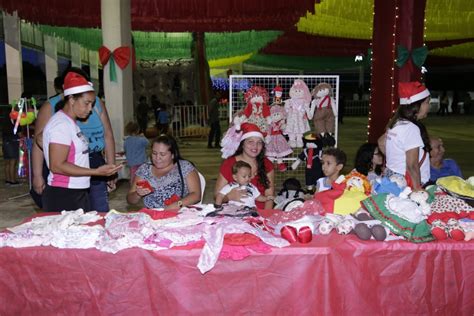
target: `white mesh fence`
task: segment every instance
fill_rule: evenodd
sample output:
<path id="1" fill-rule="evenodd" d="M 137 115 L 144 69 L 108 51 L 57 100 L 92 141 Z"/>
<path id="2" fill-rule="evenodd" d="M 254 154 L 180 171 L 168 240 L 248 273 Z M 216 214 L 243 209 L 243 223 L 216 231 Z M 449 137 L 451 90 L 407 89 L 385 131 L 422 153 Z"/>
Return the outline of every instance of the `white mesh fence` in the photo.
<path id="1" fill-rule="evenodd" d="M 311 92 L 316 85 L 324 82 L 330 84 L 332 88 L 332 95 L 336 104 L 336 109 L 338 109 L 339 91 L 339 76 L 335 75 L 306 75 L 308 76 L 289 75 L 231 75 L 229 85 L 229 123 L 231 122 L 236 113 L 244 109 L 246 105 L 244 97 L 245 92 L 252 86 L 257 85 L 265 88 L 270 96 L 269 104 L 272 103 L 273 96 L 272 91 L 277 85 L 283 88 L 283 92 L 282 101 L 286 100 L 290 98 L 289 93 L 291 87 L 296 79 L 303 80 Z M 282 183 L 285 179 L 293 177 L 299 179 L 303 187 L 305 182 L 304 177 L 305 167 L 305 163 L 301 163 L 297 169 L 293 171 L 290 167 L 302 150 L 302 148 L 294 148 L 293 153 L 282 160 L 288 164 L 288 170 L 284 172 L 279 171 L 275 167 L 275 186 L 277 194 Z M 337 110 L 336 110 L 335 125 L 335 136 L 337 144 L 338 128 Z M 310 128 L 314 132 L 314 126 L 312 120 L 310 120 Z"/>

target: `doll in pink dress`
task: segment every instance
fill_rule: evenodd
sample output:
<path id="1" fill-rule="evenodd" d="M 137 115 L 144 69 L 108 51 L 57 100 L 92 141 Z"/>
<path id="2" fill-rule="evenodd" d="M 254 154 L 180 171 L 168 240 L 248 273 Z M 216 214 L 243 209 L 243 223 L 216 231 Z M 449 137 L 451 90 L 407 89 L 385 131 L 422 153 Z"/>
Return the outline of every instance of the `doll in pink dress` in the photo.
<path id="1" fill-rule="evenodd" d="M 306 83 L 302 80 L 296 79 L 290 90 L 290 99 L 286 100 L 284 106 L 287 116 L 286 126 L 283 133 L 289 136 L 289 145 L 293 148 L 297 147 L 302 148 L 303 146 L 303 142 L 302 138 L 304 133 L 310 131 L 308 120 L 312 118 L 310 109 L 311 95 Z"/>
<path id="2" fill-rule="evenodd" d="M 258 86 L 253 86 L 247 90 L 244 96 L 247 103 L 246 107 L 244 108 L 243 113 L 245 115 L 247 123 L 251 123 L 257 125 L 264 135 L 265 136 L 268 129 L 268 123 L 270 115 L 270 108 L 268 104 L 269 96 L 267 91 L 265 88 Z"/>
<path id="3" fill-rule="evenodd" d="M 271 114 L 270 119 L 270 124 L 267 136 L 266 137 L 266 156 L 270 158 L 277 161 L 277 165 L 279 170 L 283 172 L 287 170 L 286 164 L 284 164 L 282 158 L 292 153 L 293 151 L 285 138 L 282 134 L 282 130 L 284 129 L 285 125 L 285 113 L 284 108 L 279 105 L 273 105 L 270 110 Z"/>

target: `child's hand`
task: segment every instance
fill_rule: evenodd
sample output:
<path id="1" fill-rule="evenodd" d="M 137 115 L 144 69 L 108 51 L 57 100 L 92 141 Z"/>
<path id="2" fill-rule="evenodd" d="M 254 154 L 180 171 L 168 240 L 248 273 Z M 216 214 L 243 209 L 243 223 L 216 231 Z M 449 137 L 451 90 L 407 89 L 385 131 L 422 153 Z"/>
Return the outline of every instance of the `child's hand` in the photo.
<path id="1" fill-rule="evenodd" d="M 242 198 L 248 197 L 249 195 L 246 189 L 242 189 L 238 187 L 233 189 L 227 194 L 228 199 L 231 200 L 235 201 L 242 202 Z"/>

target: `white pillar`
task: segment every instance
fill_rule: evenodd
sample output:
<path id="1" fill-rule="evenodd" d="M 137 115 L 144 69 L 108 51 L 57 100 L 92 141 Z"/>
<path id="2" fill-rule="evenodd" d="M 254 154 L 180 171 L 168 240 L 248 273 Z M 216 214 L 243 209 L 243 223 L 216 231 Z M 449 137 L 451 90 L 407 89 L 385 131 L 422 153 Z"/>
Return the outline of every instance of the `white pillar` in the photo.
<path id="1" fill-rule="evenodd" d="M 47 87 L 47 96 L 49 97 L 56 94 L 54 87 L 54 80 L 58 75 L 57 47 L 57 41 L 55 37 L 51 36 L 45 34 L 43 38 L 44 40 L 45 62 L 46 75 Z"/>
<path id="2" fill-rule="evenodd" d="M 82 63 L 81 58 L 81 48 L 80 44 L 73 42 L 70 43 L 71 59 L 71 63 L 72 67 L 76 67 L 81 68 Z"/>
<path id="3" fill-rule="evenodd" d="M 132 63 L 130 59 L 130 62 L 124 70 L 116 65 L 116 82 L 111 82 L 109 75 L 110 60 L 103 69 L 103 76 L 105 99 L 115 139 L 116 151 L 123 151 L 123 129 L 126 123 L 133 119 L 133 93 L 132 70 Z M 117 48 L 123 46 L 131 47 L 131 27 L 130 0 L 123 0 L 119 1 L 113 0 L 101 0 L 101 13 L 102 25 L 103 45 L 113 52 Z"/>
<path id="4" fill-rule="evenodd" d="M 94 88 L 97 94 L 99 91 L 99 66 L 98 68 L 99 60 L 98 53 L 97 51 L 89 50 L 89 61 L 90 75 L 91 81 L 94 85 Z"/>
<path id="5" fill-rule="evenodd" d="M 3 24 L 4 32 L 5 50 L 6 68 L 7 74 L 8 96 L 9 103 L 20 98 L 23 91 L 23 82 L 22 59 L 20 32 L 20 21 L 16 11 L 11 15 L 3 12 Z"/>

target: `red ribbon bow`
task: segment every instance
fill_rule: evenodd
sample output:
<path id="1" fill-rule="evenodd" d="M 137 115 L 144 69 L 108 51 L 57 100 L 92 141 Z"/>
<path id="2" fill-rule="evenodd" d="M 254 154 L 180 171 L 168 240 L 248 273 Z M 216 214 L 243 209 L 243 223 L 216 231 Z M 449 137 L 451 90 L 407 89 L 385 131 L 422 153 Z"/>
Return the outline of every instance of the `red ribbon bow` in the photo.
<path id="1" fill-rule="evenodd" d="M 102 65 L 105 66 L 108 62 L 111 56 L 113 56 L 114 60 L 121 69 L 124 69 L 128 64 L 130 60 L 131 52 L 131 51 L 130 47 L 124 46 L 116 48 L 113 52 L 113 54 L 107 47 L 103 46 L 102 45 L 99 49 L 99 58 Z"/>
<path id="2" fill-rule="evenodd" d="M 307 226 L 301 227 L 298 232 L 295 227 L 289 226 L 284 226 L 283 228 L 282 226 L 280 233 L 282 237 L 291 243 L 298 241 L 301 243 L 309 243 L 312 239 L 312 234 L 311 229 Z"/>
<path id="3" fill-rule="evenodd" d="M 174 203 L 179 201 L 180 199 L 180 197 L 178 195 L 174 194 L 169 198 L 164 201 L 164 203 L 167 207 L 168 206 Z"/>

